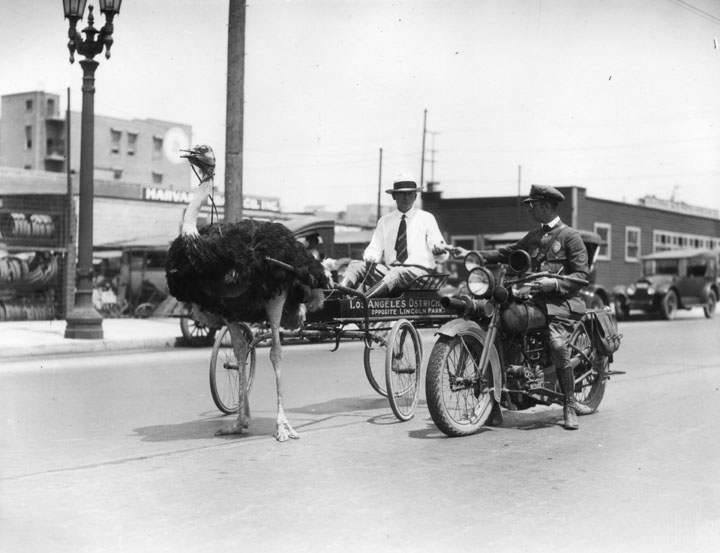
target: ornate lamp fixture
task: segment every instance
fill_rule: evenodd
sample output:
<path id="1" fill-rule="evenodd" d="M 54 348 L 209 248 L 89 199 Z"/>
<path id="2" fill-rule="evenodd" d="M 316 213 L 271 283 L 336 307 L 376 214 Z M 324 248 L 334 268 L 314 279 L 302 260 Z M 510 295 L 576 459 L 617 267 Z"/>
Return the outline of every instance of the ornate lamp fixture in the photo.
<path id="1" fill-rule="evenodd" d="M 63 0 L 63 4 L 65 16 L 69 21 L 68 37 L 69 37 L 68 47 L 70 54 L 70 63 L 74 63 L 74 55 L 75 51 L 84 56 L 91 59 L 105 48 L 105 56 L 109 59 L 111 54 L 110 50 L 113 43 L 113 17 L 119 13 L 122 0 L 99 0 L 100 11 L 105 15 L 106 23 L 100 30 L 94 28 L 93 6 L 89 5 L 88 26 L 81 32 L 85 33 L 85 39 L 83 40 L 80 33 L 76 28 L 78 22 L 83 16 L 87 0 Z"/>
<path id="2" fill-rule="evenodd" d="M 66 338 L 103 339 L 102 317 L 95 309 L 92 302 L 93 280 L 92 256 L 93 252 L 94 152 L 94 115 L 95 73 L 98 63 L 93 58 L 104 50 L 106 58 L 110 58 L 110 50 L 113 43 L 113 17 L 119 13 L 122 0 L 98 0 L 100 10 L 105 16 L 106 24 L 99 30 L 94 27 L 93 5 L 89 6 L 88 25 L 83 31 L 85 39 L 77 29 L 77 23 L 83 18 L 87 0 L 63 0 L 65 18 L 69 19 L 68 46 L 70 63 L 74 63 L 74 55 L 76 51 L 85 58 L 79 61 L 83 69 L 81 138 L 77 279 L 74 306 L 66 315 L 67 323 L 65 333 Z"/>

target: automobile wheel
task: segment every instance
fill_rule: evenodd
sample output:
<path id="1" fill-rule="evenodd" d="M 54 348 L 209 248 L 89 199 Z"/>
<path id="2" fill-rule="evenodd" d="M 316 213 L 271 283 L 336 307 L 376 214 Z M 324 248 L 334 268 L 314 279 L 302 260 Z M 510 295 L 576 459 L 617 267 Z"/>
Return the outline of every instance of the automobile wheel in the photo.
<path id="1" fill-rule="evenodd" d="M 661 316 L 666 320 L 670 320 L 674 319 L 677 311 L 678 305 L 678 299 L 676 294 L 673 290 L 669 290 L 662 299 L 660 307 Z"/>
<path id="2" fill-rule="evenodd" d="M 717 299 L 714 292 L 710 291 L 708 295 L 708 299 L 703 308 L 704 314 L 707 319 L 713 318 L 716 309 Z"/>
<path id="3" fill-rule="evenodd" d="M 593 294 L 589 307 L 592 309 L 603 309 L 606 305 L 605 300 L 604 302 L 603 298 L 595 294 Z"/>
<path id="4" fill-rule="evenodd" d="M 615 308 L 615 316 L 617 321 L 628 320 L 630 314 L 628 308 L 623 301 L 619 299 L 615 299 L 613 303 Z"/>

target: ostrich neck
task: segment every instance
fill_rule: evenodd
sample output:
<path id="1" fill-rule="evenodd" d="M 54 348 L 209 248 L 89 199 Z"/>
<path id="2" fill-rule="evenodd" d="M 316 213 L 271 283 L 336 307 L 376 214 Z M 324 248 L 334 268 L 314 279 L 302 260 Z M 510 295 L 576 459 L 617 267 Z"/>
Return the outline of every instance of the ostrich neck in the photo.
<path id="1" fill-rule="evenodd" d="M 208 180 L 201 182 L 198 188 L 194 194 L 185 211 L 182 224 L 181 233 L 184 234 L 197 235 L 197 220 L 201 207 L 205 202 L 213 187 L 213 179 L 209 178 Z"/>

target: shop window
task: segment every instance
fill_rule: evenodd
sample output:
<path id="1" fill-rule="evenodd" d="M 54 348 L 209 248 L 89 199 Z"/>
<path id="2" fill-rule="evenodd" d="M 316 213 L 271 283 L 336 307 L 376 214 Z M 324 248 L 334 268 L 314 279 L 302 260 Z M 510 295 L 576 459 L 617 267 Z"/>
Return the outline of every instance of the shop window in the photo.
<path id="1" fill-rule="evenodd" d="M 137 133 L 127 133 L 127 140 L 128 141 L 127 148 L 127 156 L 134 156 L 136 152 L 137 140 L 138 136 Z"/>
<path id="2" fill-rule="evenodd" d="M 32 127 L 31 125 L 27 125 L 26 127 L 25 125 L 25 149 L 28 150 L 32 149 Z"/>
<path id="3" fill-rule="evenodd" d="M 638 262 L 641 250 L 641 229 L 638 227 L 633 227 L 629 226 L 625 228 L 625 262 Z"/>
<path id="4" fill-rule="evenodd" d="M 163 181 L 163 174 L 161 173 L 156 172 L 152 172 L 152 180 L 153 184 L 161 184 Z"/>
<path id="5" fill-rule="evenodd" d="M 110 131 L 111 139 L 111 143 L 110 150 L 112 154 L 119 154 L 120 150 L 120 143 L 122 134 L 121 131 L 111 129 Z"/>
<path id="6" fill-rule="evenodd" d="M 153 159 L 159 159 L 162 157 L 163 143 L 163 139 L 160 137 L 153 137 Z"/>
<path id="7" fill-rule="evenodd" d="M 596 259 L 601 260 L 611 260 L 611 225 L 606 223 L 594 223 L 594 230 L 601 238 Z"/>
<path id="8" fill-rule="evenodd" d="M 476 240 L 476 236 L 472 235 L 453 235 L 451 238 L 451 245 L 459 247 L 469 250 L 473 250 L 477 249 Z"/>

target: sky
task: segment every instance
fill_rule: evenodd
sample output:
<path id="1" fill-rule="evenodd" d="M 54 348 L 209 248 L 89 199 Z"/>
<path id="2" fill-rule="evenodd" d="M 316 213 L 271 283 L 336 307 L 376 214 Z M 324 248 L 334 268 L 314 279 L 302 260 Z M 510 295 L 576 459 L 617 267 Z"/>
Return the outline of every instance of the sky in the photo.
<path id="1" fill-rule="evenodd" d="M 375 203 L 380 173 L 383 190 L 400 174 L 420 178 L 424 110 L 428 110 L 424 178 L 437 181 L 444 197 L 526 195 L 531 184 L 586 187 L 589 196 L 631 202 L 648 194 L 720 210 L 720 0 L 306 0 L 302 1 L 248 0 L 246 16 L 244 163 L 243 183 L 245 194 L 280 197 L 283 210 L 301 210 L 311 205 L 340 210 L 348 203 Z M 116 19 L 111 60 L 101 59 L 96 75 L 95 113 L 119 118 L 152 118 L 191 124 L 194 142 L 210 144 L 217 153 L 219 182 L 224 174 L 228 0 L 125 0 Z M 70 86 L 72 110 L 81 111 L 81 67 L 68 64 L 67 31 L 61 0 L 17 1 L 0 1 L 0 95 L 40 89 L 63 96 Z M 382 203 L 391 204 L 391 197 L 382 193 Z M 105 22 L 98 12 L 96 26 Z"/>

